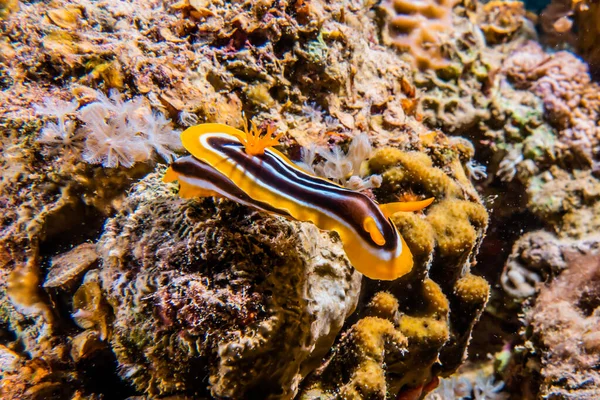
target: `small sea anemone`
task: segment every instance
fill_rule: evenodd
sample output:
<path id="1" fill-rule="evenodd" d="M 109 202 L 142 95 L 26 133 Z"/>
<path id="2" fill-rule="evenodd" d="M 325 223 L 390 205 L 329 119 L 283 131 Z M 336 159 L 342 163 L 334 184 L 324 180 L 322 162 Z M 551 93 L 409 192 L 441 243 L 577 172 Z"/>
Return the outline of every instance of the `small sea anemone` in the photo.
<path id="1" fill-rule="evenodd" d="M 513 147 L 499 164 L 497 174 L 502 181 L 509 182 L 513 180 L 517 174 L 517 167 L 524 159 L 521 146 Z"/>
<path id="2" fill-rule="evenodd" d="M 48 98 L 44 100 L 44 105 L 35 107 L 38 114 L 47 115 L 56 118 L 58 123 L 48 122 L 41 132 L 38 142 L 52 146 L 55 150 L 77 152 L 83 151 L 82 157 L 86 162 L 111 168 L 121 166 L 129 168 L 136 162 L 145 162 L 152 159 L 155 152 L 168 162 L 174 159 L 176 150 L 182 149 L 178 132 L 174 130 L 170 121 L 161 113 L 153 110 L 147 105 L 147 101 L 141 96 L 125 101 L 122 95 L 116 91 L 111 91 L 109 96 L 97 91 L 97 101 L 80 108 L 77 101 L 68 102 Z M 81 123 L 81 127 L 76 128 L 76 122 L 66 117 L 73 114 Z"/>
<path id="3" fill-rule="evenodd" d="M 476 161 L 470 160 L 465 164 L 468 174 L 469 178 L 473 179 L 474 180 L 479 180 L 487 178 L 486 166 L 479 164 Z"/>
<path id="4" fill-rule="evenodd" d="M 377 175 L 368 175 L 362 164 L 372 156 L 372 148 L 367 134 L 361 133 L 353 139 L 346 153 L 337 145 L 330 149 L 313 145 L 302 149 L 302 161 L 297 164 L 310 173 L 330 179 L 350 189 L 358 191 L 380 187 L 382 180 L 381 176 Z M 318 155 L 323 161 L 317 160 Z"/>
<path id="5" fill-rule="evenodd" d="M 93 164 L 101 164 L 107 167 L 115 167 L 119 166 L 130 167 L 136 162 L 143 162 L 152 159 L 153 149 L 168 162 L 175 158 L 174 150 L 181 149 L 181 145 L 178 132 L 174 131 L 170 122 L 160 112 L 152 112 L 142 97 L 136 97 L 128 101 L 123 101 L 122 95 L 115 91 L 111 91 L 110 97 L 98 92 L 98 100 L 80 109 L 78 116 L 84 123 L 82 128 L 86 135 L 86 149 L 83 156 L 84 160 Z"/>
<path id="6" fill-rule="evenodd" d="M 502 382 L 495 383 L 494 375 L 488 375 L 478 374 L 472 383 L 465 377 L 458 377 L 454 376 L 450 378 L 441 380 L 438 388 L 427 396 L 425 400 L 503 400 L 508 399 L 508 394 L 500 392 L 505 384 Z"/>
<path id="7" fill-rule="evenodd" d="M 48 121 L 38 137 L 38 142 L 49 145 L 52 150 L 72 153 L 78 153 L 81 149 L 83 145 L 81 132 L 76 132 L 76 122 L 69 118 L 79 109 L 79 104 L 77 100 L 69 102 L 60 99 L 44 98 L 44 105 L 36 105 L 34 108 L 37 114 L 44 115 L 57 120 L 56 122 Z"/>
<path id="8" fill-rule="evenodd" d="M 178 116 L 180 124 L 184 126 L 193 126 L 199 123 L 199 119 L 197 115 L 186 110 L 182 110 L 179 114 Z"/>
<path id="9" fill-rule="evenodd" d="M 501 393 L 501 391 L 504 386 L 504 382 L 500 382 L 496 383 L 493 375 L 485 376 L 483 374 L 479 374 L 476 378 L 473 386 L 474 394 L 473 400 L 503 400 L 508 399 L 509 395 L 506 393 Z"/>
<path id="10" fill-rule="evenodd" d="M 470 398 L 472 391 L 472 386 L 468 379 L 461 377 L 453 377 L 446 379 L 442 379 L 437 389 L 426 397 L 427 400 L 440 400 L 461 399 Z"/>

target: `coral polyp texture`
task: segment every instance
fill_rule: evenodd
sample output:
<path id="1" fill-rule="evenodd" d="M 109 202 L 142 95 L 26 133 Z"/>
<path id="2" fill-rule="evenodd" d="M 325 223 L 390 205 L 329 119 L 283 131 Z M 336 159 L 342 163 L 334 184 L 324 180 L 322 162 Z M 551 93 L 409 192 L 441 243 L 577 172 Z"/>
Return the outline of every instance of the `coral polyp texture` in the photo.
<path id="1" fill-rule="evenodd" d="M 410 54 L 419 68 L 441 68 L 448 65 L 448 61 L 442 51 L 444 40 L 443 36 L 452 28 L 452 8 L 457 4 L 459 0 L 425 0 L 421 1 L 401 0 L 384 0 L 378 6 L 384 15 L 384 19 L 386 27 L 382 32 L 385 44 L 393 46 Z"/>
<path id="2" fill-rule="evenodd" d="M 478 319 L 488 299 L 489 285 L 484 279 L 469 272 L 475 263 L 474 256 L 487 226 L 488 216 L 459 161 L 465 150 L 463 141 L 454 142 L 442 135 L 432 135 L 424 152 L 386 148 L 377 150 L 369 162 L 369 169 L 382 176 L 382 186 L 373 193 L 383 202 L 388 201 L 404 187 L 418 187 L 421 193 L 439 200 L 422 214 L 397 213 L 392 218 L 414 254 L 415 266 L 410 274 L 389 284 L 366 281 L 363 293 L 372 298 L 369 304 L 358 312 L 360 320 L 346 332 L 328 360 L 309 378 L 301 397 L 305 399 L 331 398 L 341 389 L 347 398 L 385 398 L 410 393 L 424 393 L 439 375 L 446 376 L 452 374 L 463 361 L 473 325 Z"/>
<path id="3" fill-rule="evenodd" d="M 98 245 L 101 262 L 99 283 L 114 314 L 110 343 L 120 365 L 120 374 L 142 392 L 154 395 L 209 392 L 216 397 L 244 398 L 259 390 L 264 394 L 291 397 L 305 374 L 328 350 L 346 318 L 356 307 L 360 285 L 360 274 L 354 271 L 344 254 L 341 243 L 326 232 L 320 232 L 311 224 L 290 222 L 245 208 L 228 201 L 203 200 L 190 202 L 181 199 L 160 181 L 161 173 L 154 173 L 137 185 L 125 205 L 124 212 L 109 221 Z"/>
<path id="4" fill-rule="evenodd" d="M 515 386 L 520 386 L 524 393 L 530 392 L 531 381 L 522 377 L 533 375 L 539 381 L 538 396 L 546 398 L 585 399 L 597 398 L 600 394 L 600 376 L 596 367 L 600 359 L 600 316 L 599 312 L 600 268 L 598 248 L 590 251 L 568 250 L 564 252 L 565 269 L 552 283 L 541 286 L 535 306 L 528 310 L 525 316 L 527 326 L 525 343 L 518 348 L 519 354 L 512 366 L 511 377 Z"/>
<path id="5" fill-rule="evenodd" d="M 552 0 L 542 12 L 540 18 L 540 26 L 543 33 L 542 40 L 553 46 L 560 47 L 567 45 L 571 46 L 587 61 L 595 76 L 599 74 L 598 62 L 600 59 L 600 48 L 597 43 L 597 38 L 600 33 L 600 26 L 597 24 L 600 17 L 600 7 L 597 1 Z"/>

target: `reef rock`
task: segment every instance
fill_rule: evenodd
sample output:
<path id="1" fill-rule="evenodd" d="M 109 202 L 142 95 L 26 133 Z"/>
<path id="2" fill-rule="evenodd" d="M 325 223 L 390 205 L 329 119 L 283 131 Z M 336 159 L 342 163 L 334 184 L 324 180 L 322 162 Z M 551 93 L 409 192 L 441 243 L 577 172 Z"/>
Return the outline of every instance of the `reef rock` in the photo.
<path id="1" fill-rule="evenodd" d="M 536 398 L 577 399 L 597 399 L 600 395 L 600 374 L 597 369 L 600 357 L 600 259 L 597 250 L 587 252 L 573 251 L 565 254 L 566 269 L 551 283 L 542 287 L 533 307 L 525 315 L 528 340 L 518 349 L 521 353 L 518 364 L 513 368 L 511 378 L 514 384 L 521 383 L 526 385 L 533 380 L 524 377 L 533 375 L 539 377 L 540 386 Z"/>
<path id="2" fill-rule="evenodd" d="M 313 224 L 292 222 L 251 210 L 228 201 L 208 199 L 193 201 L 182 200 L 168 187 L 159 181 L 161 173 L 154 173 L 135 186 L 124 206 L 124 212 L 109 221 L 98 246 L 102 265 L 97 279 L 113 312 L 110 342 L 120 365 L 121 376 L 135 385 L 140 391 L 153 395 L 196 393 L 208 393 L 216 397 L 244 398 L 260 393 L 261 397 L 292 398 L 301 380 L 327 352 L 346 318 L 356 308 L 361 277 L 350 265 L 339 242 L 332 234 L 319 231 Z"/>
<path id="3" fill-rule="evenodd" d="M 471 7 L 452 0 L 425 1 L 422 7 L 406 1 L 261 1 L 253 2 L 133 0 L 110 2 L 56 0 L 52 2 L 6 2 L 0 9 L 0 93 L 3 158 L 0 162 L 0 202 L 7 211 L 0 216 L 0 301 L 2 344 L 21 358 L 6 384 L 19 390 L 4 397 L 17 399 L 38 382 L 24 372 L 19 382 L 19 366 L 43 366 L 45 380 L 64 395 L 113 396 L 112 390 L 143 396 L 251 397 L 262 386 L 274 397 L 288 397 L 320 387 L 323 393 L 370 393 L 388 398 L 435 383 L 437 375 L 450 375 L 464 359 L 471 332 L 487 300 L 489 285 L 471 269 L 488 224 L 488 214 L 470 179 L 474 176 L 473 147 L 466 139 L 449 138 L 421 121 L 460 135 L 488 116 L 494 63 L 482 56 L 485 41 L 465 9 Z M 358 313 L 346 321 L 357 302 L 360 277 L 351 269 L 335 236 L 307 225 L 268 216 L 225 201 L 183 201 L 157 182 L 159 171 L 128 192 L 132 184 L 147 175 L 159 161 L 146 142 L 151 125 L 157 141 L 198 122 L 218 122 L 240 127 L 245 114 L 261 127 L 272 125 L 284 132 L 281 150 L 294 161 L 314 143 L 338 165 L 348 162 L 352 139 L 367 137 L 375 149 L 369 162 L 356 158 L 358 186 L 380 203 L 434 197 L 437 202 L 420 214 L 398 213 L 394 220 L 415 257 L 415 271 L 396 283 L 365 281 Z M 498 42 L 520 36 L 524 22 L 520 14 L 507 26 L 496 23 L 506 14 L 501 10 L 482 22 L 491 30 L 500 27 Z M 92 157 L 87 150 L 101 143 L 94 138 L 106 136 L 112 144 L 116 124 L 123 128 L 117 137 L 122 159 Z M 69 251 L 85 242 L 98 243 L 97 249 L 78 255 Z M 376 388 L 363 379 L 371 369 L 377 373 Z M 86 112 L 103 110 L 98 120 L 86 118 Z M 357 348 L 364 349 L 357 365 L 351 355 Z M 343 368 L 352 374 L 326 381 Z M 169 159 L 178 146 L 167 146 Z M 300 381 L 318 367 L 306 384 Z M 415 76 L 415 63 L 424 69 Z M 406 48 L 405 41 L 419 45 Z"/>

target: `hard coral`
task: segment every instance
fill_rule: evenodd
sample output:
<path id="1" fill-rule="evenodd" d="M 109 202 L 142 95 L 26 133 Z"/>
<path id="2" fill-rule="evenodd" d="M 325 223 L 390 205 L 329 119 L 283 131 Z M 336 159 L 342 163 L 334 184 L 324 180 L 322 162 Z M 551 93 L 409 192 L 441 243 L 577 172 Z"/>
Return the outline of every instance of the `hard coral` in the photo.
<path id="1" fill-rule="evenodd" d="M 502 69 L 510 81 L 519 89 L 532 91 L 543 101 L 545 118 L 557 131 L 557 143 L 556 148 L 559 158 L 575 167 L 590 167 L 599 150 L 600 128 L 596 123 L 600 118 L 600 100 L 597 95 L 598 85 L 591 82 L 587 66 L 569 52 L 559 52 L 552 55 L 545 53 L 537 43 L 530 42 L 510 56 L 505 62 Z"/>
<path id="2" fill-rule="evenodd" d="M 593 74 L 597 76 L 600 71 L 598 67 L 598 61 L 600 61 L 600 48 L 597 44 L 597 38 L 600 33 L 600 27 L 597 23 L 600 17 L 600 7 L 597 1 L 559 0 L 553 0 L 547 6 L 541 14 L 540 23 L 544 35 L 543 40 L 552 46 L 556 47 L 568 45 L 575 49 L 577 53 L 583 57 L 589 64 Z"/>
<path id="3" fill-rule="evenodd" d="M 383 31 L 384 43 L 410 52 L 419 68 L 441 68 L 448 65 L 448 61 L 444 57 L 441 50 L 442 41 L 441 36 L 452 27 L 452 8 L 457 4 L 458 0 L 427 0 L 421 1 L 399 0 L 385 0 L 378 6 L 384 13 L 386 27 Z"/>
<path id="4" fill-rule="evenodd" d="M 356 399 L 373 398 L 382 399 L 386 397 L 386 369 L 385 364 L 388 359 L 406 352 L 407 339 L 396 327 L 398 322 L 397 315 L 398 304 L 396 299 L 388 293 L 379 293 L 369 307 L 372 313 L 380 316 L 368 316 L 361 319 L 347 331 L 334 351 L 331 361 L 316 372 L 306 385 L 300 399 L 306 400 L 313 399 L 334 398 L 333 393 L 346 399 Z"/>
<path id="5" fill-rule="evenodd" d="M 344 320 L 356 307 L 361 276 L 348 263 L 339 241 L 327 232 L 319 232 L 312 224 L 291 222 L 256 212 L 228 201 L 203 200 L 187 201 L 179 198 L 159 180 L 162 171 L 150 175 L 136 186 L 126 202 L 124 212 L 109 221 L 98 246 L 102 262 L 100 273 L 103 296 L 111 306 L 115 315 L 111 344 L 120 366 L 121 376 L 143 393 L 156 395 L 210 392 L 213 396 L 243 398 L 258 393 L 289 398 L 296 392 L 298 384 L 329 349 Z"/>
<path id="6" fill-rule="evenodd" d="M 510 40 L 513 35 L 522 27 L 525 19 L 525 10 L 524 3 L 517 1 L 503 1 L 495 0 L 487 3 L 482 7 L 479 24 L 485 35 L 488 44 L 496 44 Z"/>
<path id="7" fill-rule="evenodd" d="M 540 397 L 573 399 L 578 398 L 592 399 L 599 397 L 600 377 L 596 367 L 600 361 L 600 305 L 598 301 L 600 297 L 600 262 L 597 252 L 568 252 L 566 256 L 567 269 L 550 284 L 542 288 L 533 308 L 527 312 L 526 320 L 531 333 L 530 342 L 537 352 L 529 356 L 536 360 L 539 356 L 541 380 Z M 534 362 L 527 364 L 533 366 Z"/>
<path id="8" fill-rule="evenodd" d="M 395 194 L 409 189 L 418 190 L 416 196 L 434 197 L 438 200 L 421 215 L 413 213 L 397 213 L 392 218 L 413 254 L 415 265 L 411 273 L 395 282 L 383 286 L 367 280 L 364 291 L 366 296 L 372 295 L 371 304 L 359 311 L 359 322 L 349 329 L 330 357 L 305 385 L 302 394 L 303 398 L 332 397 L 339 388 L 349 389 L 348 397 L 368 394 L 371 398 L 384 399 L 414 391 L 423 391 L 436 375 L 450 375 L 462 362 L 471 331 L 488 299 L 489 287 L 485 280 L 469 273 L 487 225 L 487 213 L 465 174 L 459 159 L 462 149 L 461 142 L 454 146 L 441 134 L 427 148 L 429 152 L 405 151 L 395 148 L 383 148 L 375 152 L 368 164 L 370 172 L 382 174 L 382 186 L 373 192 L 381 202 L 396 200 Z M 379 337 L 386 344 L 386 338 L 398 338 L 378 350 L 377 358 L 364 357 L 357 361 L 353 354 L 363 354 L 363 337 Z M 376 378 L 368 382 L 363 378 L 372 373 Z M 399 346 L 399 338 L 406 340 L 406 345 Z M 388 292 L 379 292 L 383 287 Z"/>
<path id="9" fill-rule="evenodd" d="M 517 299 L 531 296 L 535 293 L 539 285 L 566 268 L 566 264 L 563 255 L 563 248 L 568 245 L 562 242 L 554 235 L 545 231 L 534 231 L 523 235 L 514 245 L 512 252 L 507 261 L 501 279 L 504 290 Z"/>
<path id="10" fill-rule="evenodd" d="M 372 14 L 373 1 L 250 2 L 133 0 L 106 2 L 56 0 L 52 2 L 21 2 L 20 9 L 1 22 L 5 35 L 0 42 L 0 122 L 4 152 L 0 201 L 8 211 L 0 216 L 0 290 L 2 321 L 28 356 L 52 361 L 53 373 L 82 370 L 96 377 L 89 365 L 102 366 L 102 373 L 117 376 L 116 366 L 139 395 L 156 396 L 163 394 L 230 397 L 260 396 L 258 387 L 266 382 L 273 396 L 291 397 L 305 376 L 320 363 L 357 299 L 358 283 L 335 238 L 306 225 L 292 224 L 221 201 L 183 202 L 162 189 L 154 175 L 127 195 L 130 184 L 150 171 L 149 163 L 126 168 L 102 168 L 55 151 L 54 145 L 37 141 L 44 126 L 30 111 L 45 98 L 77 101 L 81 109 L 47 118 L 57 126 L 47 131 L 68 133 L 48 137 L 71 145 L 72 152 L 79 156 L 88 144 L 76 134 L 88 123 L 78 116 L 83 106 L 98 111 L 99 124 L 146 125 L 143 114 L 162 132 L 165 122 L 150 110 L 187 125 L 196 120 L 242 126 L 242 110 L 261 123 L 266 120 L 286 132 L 282 150 L 293 156 L 298 147 L 316 143 L 329 155 L 338 146 L 345 155 L 351 140 L 366 132 L 375 148 L 390 145 L 403 153 L 378 171 L 388 174 L 376 195 L 381 202 L 439 196 L 438 227 L 450 230 L 452 220 L 443 216 L 453 202 L 468 210 L 473 223 L 459 217 L 460 241 L 452 242 L 446 233 L 434 229 L 424 214 L 399 214 L 394 217 L 415 256 L 415 274 L 386 288 L 392 299 L 379 295 L 356 316 L 361 334 L 373 328 L 373 337 L 397 338 L 383 356 L 368 354 L 381 387 L 368 388 L 367 375 L 348 367 L 357 379 L 339 385 L 391 396 L 417 388 L 459 363 L 485 292 L 485 284 L 467 275 L 485 225 L 480 209 L 462 204 L 480 202 L 463 168 L 474 154 L 420 123 L 419 95 L 413 81 L 414 68 L 381 42 L 379 21 Z M 482 104 L 489 68 L 476 57 L 482 39 L 475 30 L 453 31 L 449 41 L 436 35 L 430 55 L 440 51 L 437 40 L 444 39 L 444 50 L 465 69 L 444 69 L 455 77 L 471 73 L 478 85 L 457 88 L 443 113 L 450 124 L 475 121 L 453 111 L 465 104 L 475 109 Z M 36 284 L 48 273 L 50 286 L 41 288 L 39 299 L 55 313 L 57 323 L 44 331 L 41 318 L 19 314 L 6 296 L 6 278 L 20 264 L 31 264 Z M 68 248 L 100 237 L 101 268 L 87 272 L 83 286 L 79 281 L 91 264 L 66 263 L 67 273 L 54 276 L 48 261 Z M 103 332 L 117 362 L 94 358 Z M 103 383 L 85 389 L 92 396 L 115 397 L 113 385 Z M 438 256 L 438 236 L 443 239 L 449 274 L 457 279 L 445 279 Z M 108 165 L 139 160 L 130 153 L 97 160 Z M 112 87 L 121 90 L 122 100 L 98 101 L 98 91 L 109 94 Z M 136 139 L 129 149 L 148 159 L 155 149 L 138 147 Z M 360 338 L 354 334 L 352 340 L 344 341 L 337 354 L 345 355 Z M 70 393 L 84 381 L 79 374 L 61 388 Z M 126 120 L 110 109 L 119 104 L 134 111 Z M 365 299 L 383 289 L 368 281 Z M 401 343 L 400 319 L 411 340 Z M 362 178 L 377 171 L 358 166 Z M 450 2 L 440 2 L 444 11 L 448 17 Z M 451 343 L 456 352 L 444 356 Z M 427 183 L 432 178 L 442 189 Z M 120 212 L 105 225 L 105 218 Z M 464 244 L 464 255 L 456 247 Z"/>

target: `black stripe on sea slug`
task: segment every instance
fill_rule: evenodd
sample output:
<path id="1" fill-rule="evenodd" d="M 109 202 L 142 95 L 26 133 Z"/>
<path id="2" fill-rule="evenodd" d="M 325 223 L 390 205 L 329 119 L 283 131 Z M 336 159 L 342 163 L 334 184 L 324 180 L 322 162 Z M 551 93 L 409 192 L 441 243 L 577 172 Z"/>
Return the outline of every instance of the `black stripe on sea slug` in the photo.
<path id="1" fill-rule="evenodd" d="M 257 208 L 276 214 L 278 214 L 286 217 L 290 217 L 289 213 L 283 210 L 278 209 L 267 203 L 261 202 L 254 199 L 249 196 L 227 177 L 208 164 L 192 156 L 188 156 L 177 160 L 171 164 L 172 169 L 178 174 L 207 182 L 216 187 L 223 193 L 229 193 L 232 201 L 241 201 L 253 205 Z"/>
<path id="2" fill-rule="evenodd" d="M 276 192 L 282 192 L 307 204 L 318 207 L 335 216 L 342 221 L 346 221 L 362 239 L 376 249 L 383 249 L 389 251 L 394 251 L 399 243 L 398 233 L 389 219 L 384 216 L 376 205 L 366 196 L 356 192 L 333 185 L 324 190 L 321 181 L 292 167 L 277 159 L 277 156 L 269 152 L 259 156 L 251 156 L 245 153 L 242 144 L 233 139 L 228 139 L 221 136 L 212 136 L 207 138 L 207 144 L 241 167 L 256 179 L 262 182 Z M 382 247 L 373 242 L 370 235 L 363 227 L 364 220 L 369 216 L 373 217 L 382 228 L 382 233 L 386 243 Z M 302 174 L 302 181 L 298 183 L 300 174 Z"/>

